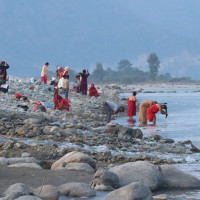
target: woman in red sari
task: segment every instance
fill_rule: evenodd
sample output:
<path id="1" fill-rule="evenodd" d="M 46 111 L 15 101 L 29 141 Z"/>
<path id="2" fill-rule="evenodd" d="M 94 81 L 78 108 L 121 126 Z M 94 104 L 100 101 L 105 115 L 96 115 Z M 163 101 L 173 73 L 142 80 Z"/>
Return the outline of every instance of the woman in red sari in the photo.
<path id="1" fill-rule="evenodd" d="M 133 92 L 133 94 L 125 99 L 128 100 L 127 111 L 127 116 L 129 117 L 128 122 L 131 121 L 129 122 L 133 121 L 133 116 L 136 116 L 136 97 L 135 97 L 137 93 L 136 92 Z"/>
<path id="2" fill-rule="evenodd" d="M 58 89 L 55 89 L 54 98 L 53 100 L 54 104 L 54 109 L 65 110 L 67 110 L 69 113 L 69 104 L 67 99 L 61 97 L 58 93 Z"/>
<path id="3" fill-rule="evenodd" d="M 159 104 L 155 104 L 151 106 L 147 109 L 147 118 L 151 123 L 152 121 L 155 126 L 156 122 L 156 114 L 159 110 L 161 112 L 159 113 L 166 115 L 167 118 L 168 114 L 167 111 L 167 107 L 168 106 Z"/>
<path id="4" fill-rule="evenodd" d="M 89 96 L 92 96 L 99 97 L 99 94 L 97 90 L 94 85 L 95 84 L 91 84 L 91 87 L 89 89 Z"/>

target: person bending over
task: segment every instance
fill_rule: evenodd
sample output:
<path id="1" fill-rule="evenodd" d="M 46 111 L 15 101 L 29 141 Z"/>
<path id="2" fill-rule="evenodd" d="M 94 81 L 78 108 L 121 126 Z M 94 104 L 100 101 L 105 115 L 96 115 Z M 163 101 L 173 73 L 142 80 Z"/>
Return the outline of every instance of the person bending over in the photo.
<path id="1" fill-rule="evenodd" d="M 113 102 L 106 101 L 104 102 L 103 103 L 103 109 L 107 116 L 107 124 L 110 125 L 111 125 L 111 115 L 113 114 L 117 114 L 119 112 L 124 112 L 124 108 L 123 106 L 119 106 L 119 105 Z"/>
<path id="2" fill-rule="evenodd" d="M 155 104 L 151 106 L 147 109 L 147 119 L 151 122 L 153 122 L 153 124 L 156 124 L 156 114 L 159 110 L 161 112 L 159 113 L 166 115 L 167 118 L 168 115 L 167 110 L 167 106 L 165 105 L 159 104 Z"/>

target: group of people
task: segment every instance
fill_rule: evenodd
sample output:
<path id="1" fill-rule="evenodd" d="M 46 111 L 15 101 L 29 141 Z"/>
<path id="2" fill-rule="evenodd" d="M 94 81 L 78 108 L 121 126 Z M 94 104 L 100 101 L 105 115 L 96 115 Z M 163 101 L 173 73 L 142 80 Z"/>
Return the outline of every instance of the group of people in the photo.
<path id="1" fill-rule="evenodd" d="M 55 86 L 54 100 L 53 98 L 54 105 L 54 109 L 66 110 L 69 111 L 68 93 L 69 91 L 69 67 L 67 66 L 63 68 L 59 66 L 56 71 L 56 78 L 52 78 L 51 85 Z M 156 125 L 156 113 L 160 111 L 160 113 L 165 115 L 166 117 L 168 116 L 167 107 L 165 104 L 161 104 L 151 100 L 146 100 L 140 104 L 139 109 L 139 120 L 142 125 L 147 125 L 147 120 Z M 83 71 L 78 73 L 76 76 L 77 83 L 74 90 L 78 93 L 82 93 L 83 95 L 87 95 L 88 88 L 87 79 L 90 73 L 84 69 Z M 103 109 L 107 116 L 107 123 L 111 125 L 111 115 L 116 114 L 120 112 L 124 112 L 124 107 L 117 104 L 113 102 L 107 101 L 103 101 Z M 133 116 L 136 116 L 136 103 L 137 101 L 136 96 L 137 92 L 133 92 L 132 95 L 127 97 L 126 100 L 128 101 L 127 106 L 127 110 L 128 122 L 133 122 Z M 8 79 L 7 74 L 7 70 L 9 66 L 4 60 L 0 64 L 0 91 L 2 86 L 4 90 L 3 86 Z M 49 64 L 47 61 L 42 68 L 41 77 L 41 82 L 47 85 L 47 81 L 48 69 Z M 98 98 L 99 94 L 93 83 L 89 89 L 89 96 L 94 96 Z M 29 102 L 28 98 L 18 93 L 14 95 L 16 99 L 22 99 Z M 64 90 L 65 98 L 61 97 L 58 93 L 59 89 Z"/>
<path id="2" fill-rule="evenodd" d="M 63 90 L 65 94 L 65 98 L 68 99 L 69 87 L 69 68 L 67 65 L 64 69 L 60 66 L 59 66 L 56 71 L 56 78 L 52 77 L 52 81 L 51 81 L 50 85 L 53 85 L 59 89 L 61 89 Z M 78 93 L 82 93 L 83 95 L 87 95 L 88 87 L 87 79 L 90 74 L 89 75 L 88 69 L 86 72 L 85 68 L 82 72 L 80 72 L 76 75 L 76 79 L 77 81 L 76 85 L 72 90 L 72 91 L 76 91 Z M 47 80 L 48 70 L 49 63 L 47 61 L 43 67 L 42 66 L 41 77 L 41 81 L 42 83 L 47 84 Z M 93 96 L 98 97 L 99 95 L 98 91 L 97 90 L 94 85 L 93 83 L 89 89 L 89 96 Z M 57 80 L 58 78 L 58 82 Z"/>
<path id="3" fill-rule="evenodd" d="M 147 120 L 151 122 L 155 125 L 156 123 L 156 113 L 159 112 L 167 117 L 168 116 L 167 107 L 165 104 L 160 104 L 155 101 L 150 100 L 146 100 L 140 104 L 139 109 L 139 120 L 142 125 L 146 125 L 147 124 Z M 106 101 L 104 102 L 103 103 L 103 109 L 107 116 L 107 121 L 108 125 L 111 125 L 111 116 L 112 114 L 116 114 L 120 112 L 124 112 L 124 107 L 117 104 L 113 102 Z M 127 108 L 127 116 L 129 117 L 128 122 L 134 122 L 133 117 L 134 116 L 136 116 L 136 101 L 137 103 L 136 94 L 138 93 L 134 92 L 133 91 L 132 95 L 127 97 L 126 100 L 128 101 Z"/>

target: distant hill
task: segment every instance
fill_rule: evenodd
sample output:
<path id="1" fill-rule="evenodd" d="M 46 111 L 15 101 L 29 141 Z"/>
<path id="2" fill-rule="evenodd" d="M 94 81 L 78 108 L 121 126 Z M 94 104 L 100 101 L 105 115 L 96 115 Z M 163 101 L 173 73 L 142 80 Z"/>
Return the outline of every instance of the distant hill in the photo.
<path id="1" fill-rule="evenodd" d="M 114 67 L 122 59 L 128 59 L 131 61 L 137 61 L 141 55 L 147 55 L 153 51 L 157 54 L 162 63 L 161 72 L 169 72 L 176 76 L 191 76 L 196 79 L 200 75 L 197 71 L 200 63 L 198 62 L 200 45 L 200 27 L 197 23 L 200 16 L 198 9 L 200 5 L 200 1 L 196 0 L 165 0 L 161 1 L 149 0 L 128 0 L 124 1 L 120 0 L 103 0 L 99 1 L 95 0 L 50 0 L 46 1 L 34 0 L 0 0 L 0 6 L 1 10 L 0 15 L 0 60 L 6 60 L 11 66 L 8 73 L 18 76 L 39 76 L 42 65 L 47 61 L 50 63 L 50 69 L 54 70 L 57 64 L 68 65 L 73 69 L 78 70 L 85 68 L 90 69 L 94 68 L 96 62 L 100 61 L 104 65 Z M 136 67 L 143 68 L 148 68 L 143 59 L 143 65 Z M 185 60 L 184 52 L 187 52 L 187 63 Z"/>

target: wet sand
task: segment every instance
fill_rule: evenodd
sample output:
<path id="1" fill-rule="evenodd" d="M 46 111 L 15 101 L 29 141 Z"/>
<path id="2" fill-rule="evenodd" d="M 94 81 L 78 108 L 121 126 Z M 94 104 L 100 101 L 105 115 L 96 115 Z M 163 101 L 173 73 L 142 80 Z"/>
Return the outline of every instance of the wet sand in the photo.
<path id="1" fill-rule="evenodd" d="M 23 183 L 29 187 L 36 188 L 44 184 L 44 185 L 48 184 L 56 186 L 67 183 L 72 182 L 80 182 L 87 183 L 89 184 L 92 179 L 93 176 L 94 175 L 84 171 L 62 170 L 46 170 L 42 169 L 24 168 L 26 167 L 20 168 L 10 168 L 6 166 L 0 166 L 0 194 L 1 194 L 11 185 L 17 183 Z"/>

